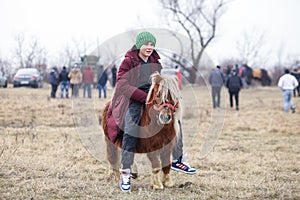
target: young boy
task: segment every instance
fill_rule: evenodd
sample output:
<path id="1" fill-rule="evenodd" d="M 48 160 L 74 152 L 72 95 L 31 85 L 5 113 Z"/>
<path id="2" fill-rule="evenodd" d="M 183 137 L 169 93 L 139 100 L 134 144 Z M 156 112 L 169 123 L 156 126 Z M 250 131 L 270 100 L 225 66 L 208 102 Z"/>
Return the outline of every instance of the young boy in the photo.
<path id="1" fill-rule="evenodd" d="M 134 152 L 137 140 L 139 136 L 138 130 L 142 109 L 145 103 L 148 91 L 149 91 L 150 85 L 149 79 L 152 73 L 156 71 L 161 71 L 161 65 L 159 61 L 160 57 L 154 48 L 156 43 L 156 38 L 149 32 L 142 32 L 137 35 L 135 44 L 125 55 L 125 57 L 120 66 L 118 71 L 115 95 L 121 94 L 130 99 L 128 108 L 125 113 L 124 122 L 124 132 L 122 144 L 122 159 L 121 157 L 122 168 L 120 169 L 121 177 L 120 189 L 123 191 L 130 191 L 131 189 L 130 179 L 131 175 L 131 165 L 133 164 L 134 156 Z M 196 173 L 196 169 L 190 167 L 187 163 L 182 161 L 182 141 L 181 130 L 173 154 L 173 158 L 175 158 L 172 163 L 172 169 L 175 170 L 191 174 Z M 123 101 L 119 104 L 125 103 Z"/>

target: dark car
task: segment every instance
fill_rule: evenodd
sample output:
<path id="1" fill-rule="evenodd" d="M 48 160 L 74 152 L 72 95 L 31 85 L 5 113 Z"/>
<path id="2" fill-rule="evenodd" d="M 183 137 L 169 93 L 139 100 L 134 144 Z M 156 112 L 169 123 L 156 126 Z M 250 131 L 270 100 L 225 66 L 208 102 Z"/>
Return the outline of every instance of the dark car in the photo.
<path id="1" fill-rule="evenodd" d="M 33 68 L 23 68 L 18 70 L 14 77 L 13 83 L 13 87 L 28 86 L 35 88 L 41 88 L 43 84 L 43 78 L 40 74 L 37 69 Z"/>

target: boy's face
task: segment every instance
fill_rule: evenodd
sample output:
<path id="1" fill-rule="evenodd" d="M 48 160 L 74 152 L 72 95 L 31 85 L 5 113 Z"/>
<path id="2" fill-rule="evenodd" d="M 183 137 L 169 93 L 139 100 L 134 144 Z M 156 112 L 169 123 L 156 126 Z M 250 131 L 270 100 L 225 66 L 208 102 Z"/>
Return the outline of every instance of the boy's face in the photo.
<path id="1" fill-rule="evenodd" d="M 149 42 L 141 46 L 140 50 L 140 54 L 144 57 L 149 57 L 153 52 L 154 48 L 154 44 L 151 42 Z"/>

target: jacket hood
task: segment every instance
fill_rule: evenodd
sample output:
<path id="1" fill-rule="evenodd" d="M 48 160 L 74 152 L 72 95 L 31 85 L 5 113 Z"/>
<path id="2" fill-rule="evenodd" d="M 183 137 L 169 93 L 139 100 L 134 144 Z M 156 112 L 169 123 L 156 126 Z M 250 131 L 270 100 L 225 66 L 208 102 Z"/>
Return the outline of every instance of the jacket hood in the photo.
<path id="1" fill-rule="evenodd" d="M 86 67 L 87 70 L 91 70 L 91 68 L 89 65 L 87 66 Z"/>
<path id="2" fill-rule="evenodd" d="M 73 68 L 75 69 L 71 70 L 71 73 L 75 74 L 79 72 L 79 69 L 77 68 Z"/>

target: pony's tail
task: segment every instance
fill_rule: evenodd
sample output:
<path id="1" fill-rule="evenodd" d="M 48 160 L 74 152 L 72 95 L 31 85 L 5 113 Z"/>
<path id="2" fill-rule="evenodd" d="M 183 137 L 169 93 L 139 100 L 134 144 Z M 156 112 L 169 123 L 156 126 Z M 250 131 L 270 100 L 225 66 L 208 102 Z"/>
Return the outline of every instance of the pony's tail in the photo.
<path id="1" fill-rule="evenodd" d="M 108 136 L 107 134 L 108 134 L 107 122 L 106 118 L 108 110 L 110 104 L 110 100 L 106 105 L 102 113 L 101 117 L 99 117 L 99 124 L 102 125 L 103 130 L 105 135 Z"/>

